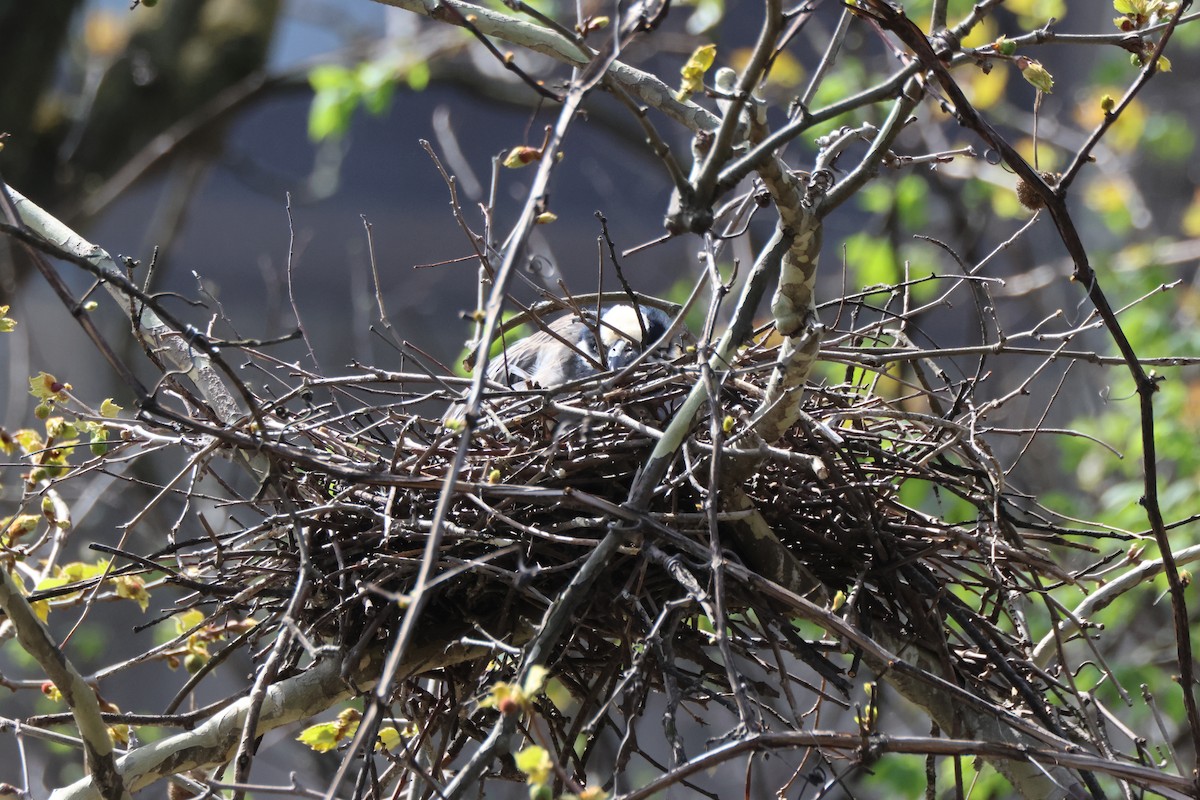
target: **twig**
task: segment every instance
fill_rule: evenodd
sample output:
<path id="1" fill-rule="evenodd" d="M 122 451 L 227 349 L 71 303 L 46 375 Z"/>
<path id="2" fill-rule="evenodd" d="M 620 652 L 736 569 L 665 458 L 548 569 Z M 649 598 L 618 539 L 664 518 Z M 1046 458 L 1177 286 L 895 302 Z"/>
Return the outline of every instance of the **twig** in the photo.
<path id="1" fill-rule="evenodd" d="M 1068 182 L 1052 187 L 976 112 L 922 33 L 906 18 L 883 0 L 863 0 L 882 26 L 896 34 L 913 52 L 922 66 L 932 71 L 953 103 L 961 124 L 972 129 L 984 139 L 1045 203 L 1075 267 L 1074 279 L 1084 288 L 1122 355 L 1135 382 L 1140 400 L 1144 494 L 1141 501 L 1161 552 L 1171 594 L 1181 691 L 1196 758 L 1198 782 L 1200 778 L 1200 709 L 1195 698 L 1196 684 L 1185 590 L 1173 557 L 1157 496 L 1157 466 L 1154 427 L 1153 398 L 1159 380 L 1146 373 L 1103 292 L 1066 205 L 1065 192 Z M 1155 72 L 1158 60 L 1180 18 L 1190 5 L 1190 0 L 1180 3 L 1142 72 L 1123 99 L 1124 108 Z M 1094 143 L 1112 122 L 1107 118 L 1089 142 Z"/>
<path id="2" fill-rule="evenodd" d="M 1113 762 L 1101 757 L 1071 751 L 1042 749 L 996 742 L 916 736 L 870 736 L 864 741 L 857 733 L 809 732 L 793 732 L 756 734 L 712 749 L 676 769 L 659 776 L 637 790 L 617 796 L 614 800 L 644 800 L 687 777 L 716 767 L 734 757 L 757 751 L 767 752 L 786 747 L 802 747 L 843 752 L 852 757 L 869 758 L 874 754 L 893 753 L 951 756 L 977 756 L 1023 763 L 1042 763 L 1103 773 L 1158 791 L 1170 791 L 1180 800 L 1191 796 L 1192 783 L 1184 778 L 1162 775 L 1159 771 L 1143 766 Z"/>
<path id="3" fill-rule="evenodd" d="M 491 292 L 477 350 L 474 378 L 465 406 L 465 428 L 460 437 L 453 462 L 447 472 L 433 517 L 433 528 L 427 540 L 420 570 L 410 593 L 411 599 L 385 664 L 372 702 L 367 705 L 349 751 L 353 755 L 374 740 L 382 708 L 386 706 L 392 692 L 393 680 L 404 661 L 409 644 L 430 597 L 425 588 L 432 578 L 444 530 L 443 524 L 447 517 L 461 470 L 469 448 L 482 397 L 489 355 L 488 346 L 497 330 L 509 283 L 515 270 L 517 259 L 534 224 L 536 215 L 543 209 L 549 178 L 557 159 L 547 158 L 541 160 L 522 212 L 511 234 Z M 572 84 L 567 93 L 557 122 L 547 145 L 548 152 L 557 152 L 585 92 L 577 85 Z M 344 759 L 327 792 L 329 800 L 335 796 L 352 762 L 349 756 Z M 480 758 L 480 768 L 488 761 Z"/>
<path id="4" fill-rule="evenodd" d="M 259 735 L 259 721 L 267 694 L 267 689 L 274 684 L 285 659 L 291 655 L 291 647 L 294 637 L 294 626 L 290 622 L 297 619 L 311 592 L 311 568 L 309 556 L 309 540 L 312 530 L 304 525 L 297 532 L 296 538 L 299 557 L 299 561 L 293 593 L 279 629 L 269 657 L 259 670 L 247 699 L 248 705 L 242 727 L 234 763 L 234 783 L 244 784 L 249 778 L 256 741 Z M 245 791 L 238 788 L 233 795 L 234 800 L 243 800 Z"/>

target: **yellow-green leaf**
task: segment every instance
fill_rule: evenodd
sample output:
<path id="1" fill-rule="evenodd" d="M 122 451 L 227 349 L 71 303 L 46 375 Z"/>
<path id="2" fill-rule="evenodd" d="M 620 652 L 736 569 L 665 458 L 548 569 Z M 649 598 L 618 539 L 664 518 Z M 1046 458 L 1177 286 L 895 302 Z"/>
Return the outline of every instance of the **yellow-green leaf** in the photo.
<path id="1" fill-rule="evenodd" d="M 688 100 L 694 93 L 703 90 L 703 79 L 705 74 L 715 61 L 716 51 L 716 46 L 712 44 L 698 46 L 681 69 L 681 88 L 676 94 L 676 99 L 681 102 Z"/>
<path id="2" fill-rule="evenodd" d="M 48 601 L 44 600 L 30 602 L 30 607 L 39 620 L 43 623 L 47 623 L 50 606 Z"/>
<path id="3" fill-rule="evenodd" d="M 356 708 L 346 708 L 339 713 L 335 721 L 343 735 L 351 735 L 356 731 L 362 715 Z"/>
<path id="4" fill-rule="evenodd" d="M 11 546 L 20 538 L 36 530 L 42 518 L 38 515 L 30 514 L 23 514 L 13 517 L 8 517 L 0 521 L 3 531 L 0 537 L 5 546 Z"/>
<path id="5" fill-rule="evenodd" d="M 56 440 L 61 440 L 69 438 L 74 438 L 79 436 L 79 431 L 75 424 L 62 417 L 50 417 L 45 422 L 46 433 L 48 437 Z"/>
<path id="6" fill-rule="evenodd" d="M 58 381 L 52 374 L 40 372 L 36 376 L 29 378 L 30 392 L 34 397 L 44 401 L 66 399 L 64 392 L 71 389 L 70 385 Z"/>
<path id="7" fill-rule="evenodd" d="M 549 670 L 545 667 L 541 665 L 535 665 L 530 668 L 522 688 L 526 696 L 531 698 L 539 694 L 544 687 L 546 679 L 549 674 Z"/>
<path id="8" fill-rule="evenodd" d="M 60 575 L 68 583 L 75 583 L 103 575 L 107 569 L 109 563 L 106 558 L 91 564 L 83 562 L 71 562 L 61 567 Z"/>
<path id="9" fill-rule="evenodd" d="M 130 743 L 130 726 L 126 724 L 116 724 L 108 727 L 108 731 L 110 738 L 116 746 L 125 747 Z"/>
<path id="10" fill-rule="evenodd" d="M 580 33 L 585 36 L 590 33 L 607 27 L 611 22 L 611 17 L 603 15 L 599 15 L 585 19 L 582 25 L 577 25 L 576 30 Z"/>
<path id="11" fill-rule="evenodd" d="M 1184 211 L 1181 222 L 1181 229 L 1184 234 L 1189 237 L 1200 237 L 1200 189 L 1196 189 L 1192 201 Z"/>
<path id="12" fill-rule="evenodd" d="M 296 739 L 317 752 L 327 752 L 336 748 L 338 744 L 354 735 L 361 719 L 361 712 L 353 708 L 348 708 L 340 712 L 334 721 L 316 724 L 304 729 Z"/>
<path id="13" fill-rule="evenodd" d="M 114 403 L 111 398 L 106 398 L 102 403 L 100 409 L 100 415 L 105 418 L 115 418 L 124 408 Z"/>
<path id="14" fill-rule="evenodd" d="M 428 86 L 431 76 L 431 71 L 428 63 L 422 61 L 415 64 L 410 67 L 405 75 L 405 79 L 408 86 L 411 90 L 418 92 L 422 91 Z"/>
<path id="15" fill-rule="evenodd" d="M 1047 94 L 1052 92 L 1054 80 L 1051 74 L 1039 61 L 1025 57 L 1017 57 L 1016 62 L 1022 73 L 1023 78 L 1040 91 Z"/>
<path id="16" fill-rule="evenodd" d="M 495 708 L 502 714 L 507 715 L 515 713 L 528 707 L 529 699 L 521 688 L 507 682 L 501 681 L 494 684 L 491 688 L 488 695 L 480 701 L 479 706 L 483 708 Z"/>
<path id="17" fill-rule="evenodd" d="M 502 161 L 503 166 L 510 169 L 515 169 L 523 167 L 541 159 L 543 155 L 543 151 L 535 147 L 525 146 L 518 146 L 511 149 L 505 156 Z"/>
<path id="18" fill-rule="evenodd" d="M 398 730 L 394 727 L 390 726 L 380 728 L 377 741 L 375 747 L 376 751 L 382 750 L 393 751 L 402 743 L 403 738 Z"/>
<path id="19" fill-rule="evenodd" d="M 518 769 L 527 776 L 527 782 L 532 785 L 541 785 L 549 782 L 553 769 L 553 764 L 547 751 L 539 746 L 530 746 L 517 753 L 515 757 L 515 762 Z"/>
<path id="20" fill-rule="evenodd" d="M 419 729 L 415 722 L 409 721 L 400 729 L 393 726 L 385 726 L 380 728 L 376 745 L 376 751 L 381 749 L 391 751 L 397 750 L 405 739 L 411 739 L 419 734 Z"/>
<path id="21" fill-rule="evenodd" d="M 308 76 L 310 84 L 315 91 L 309 112 L 308 129 L 310 138 L 318 141 L 326 138 L 341 136 L 348 130 L 352 115 L 360 100 L 360 89 L 355 71 L 341 65 L 322 65 L 311 70 Z"/>
<path id="22" fill-rule="evenodd" d="M 150 596 L 146 589 L 144 580 L 137 576 L 129 575 L 114 577 L 113 582 L 118 596 L 136 602 L 144 613 L 147 609 L 149 604 Z"/>
<path id="23" fill-rule="evenodd" d="M 42 497 L 41 508 L 43 517 L 50 523 L 61 530 L 68 530 L 71 526 L 70 508 L 58 493 L 54 491 L 49 491 Z"/>
<path id="24" fill-rule="evenodd" d="M 341 737 L 338 731 L 338 727 L 335 722 L 318 723 L 305 729 L 295 738 L 316 752 L 323 753 L 336 749 Z"/>
<path id="25" fill-rule="evenodd" d="M 198 609 L 191 609 L 174 615 L 173 619 L 176 625 L 177 634 L 182 634 L 189 631 L 204 622 L 206 615 Z"/>

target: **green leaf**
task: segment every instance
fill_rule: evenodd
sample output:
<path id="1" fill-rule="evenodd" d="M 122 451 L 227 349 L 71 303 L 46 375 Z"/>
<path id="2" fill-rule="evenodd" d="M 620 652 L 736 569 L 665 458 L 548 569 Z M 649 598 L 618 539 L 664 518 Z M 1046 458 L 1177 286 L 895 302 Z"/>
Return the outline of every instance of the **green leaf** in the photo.
<path id="1" fill-rule="evenodd" d="M 354 71 L 338 65 L 327 65 L 314 68 L 309 73 L 309 82 L 315 91 L 308 118 L 308 132 L 311 140 L 320 141 L 330 137 L 341 137 L 348 130 L 352 115 L 361 98 L 359 82 Z"/>
<path id="2" fill-rule="evenodd" d="M 378 115 L 387 110 L 395 84 L 394 69 L 380 61 L 372 61 L 360 65 L 357 74 L 358 91 L 363 104 L 371 114 Z"/>
<path id="3" fill-rule="evenodd" d="M 882 292 L 902 278 L 896 254 L 885 239 L 861 233 L 847 238 L 845 243 L 847 263 L 852 270 L 857 282 L 865 287 L 878 287 Z"/>
<path id="4" fill-rule="evenodd" d="M 317 92 L 333 91 L 353 89 L 356 84 L 354 73 L 351 69 L 340 65 L 321 65 L 310 70 L 308 76 L 310 86 Z"/>
<path id="5" fill-rule="evenodd" d="M 422 61 L 411 66 L 405 76 L 407 84 L 412 91 L 419 92 L 424 90 L 428 85 L 431 75 L 431 71 L 427 62 Z"/>
<path id="6" fill-rule="evenodd" d="M 93 434 L 89 441 L 89 450 L 91 454 L 98 457 L 106 455 L 109 448 L 106 434 L 101 430 Z"/>
<path id="7" fill-rule="evenodd" d="M 309 115 L 308 132 L 311 140 L 320 141 L 330 137 L 344 135 L 348 129 L 352 114 L 357 104 L 357 96 L 349 97 L 333 92 L 323 92 L 314 96 Z"/>

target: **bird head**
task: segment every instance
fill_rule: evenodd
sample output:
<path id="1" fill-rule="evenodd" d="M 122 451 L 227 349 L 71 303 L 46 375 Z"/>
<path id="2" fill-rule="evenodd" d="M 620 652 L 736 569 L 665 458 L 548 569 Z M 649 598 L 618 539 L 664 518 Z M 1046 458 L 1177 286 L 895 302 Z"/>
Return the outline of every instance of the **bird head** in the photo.
<path id="1" fill-rule="evenodd" d="M 622 304 L 610 307 L 601 317 L 600 334 L 601 347 L 606 351 L 607 366 L 613 370 L 623 369 L 631 363 L 645 350 L 658 344 L 671 326 L 671 319 L 660 309 L 642 305 L 639 313 L 632 305 Z M 665 342 L 650 356 L 655 360 L 668 360 L 678 355 L 678 343 Z"/>

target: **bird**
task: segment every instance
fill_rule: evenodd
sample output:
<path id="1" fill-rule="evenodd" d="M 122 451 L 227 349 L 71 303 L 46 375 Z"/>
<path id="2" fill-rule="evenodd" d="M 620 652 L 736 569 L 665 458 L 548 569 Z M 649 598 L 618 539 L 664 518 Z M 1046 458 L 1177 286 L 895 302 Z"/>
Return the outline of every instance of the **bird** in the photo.
<path id="1" fill-rule="evenodd" d="M 503 385 L 518 391 L 534 389 L 555 390 L 564 385 L 598 374 L 605 369 L 620 370 L 630 365 L 650 346 L 656 349 L 647 356 L 654 361 L 673 360 L 684 353 L 684 343 L 691 340 L 685 328 L 664 343 L 663 339 L 673 326 L 671 318 L 659 309 L 644 305 L 637 309 L 627 303 L 607 307 L 597 323 L 595 315 L 587 312 L 566 314 L 551 321 L 545 329 L 518 340 L 489 360 L 486 375 L 489 383 Z M 449 431 L 462 430 L 467 408 L 463 402 L 455 402 L 443 413 L 442 422 Z"/>
<path id="2" fill-rule="evenodd" d="M 672 326 L 670 316 L 655 307 L 645 306 L 638 309 L 628 303 L 609 306 L 601 315 L 600 322 L 586 321 L 574 313 L 561 316 L 549 323 L 546 330 L 538 331 L 519 340 L 491 359 L 487 371 L 488 380 L 517 389 L 536 388 L 551 389 L 597 374 L 605 369 L 619 370 L 628 366 L 647 348 L 659 344 L 658 348 L 651 356 L 654 360 L 669 360 L 682 352 L 678 341 L 658 344 Z"/>

